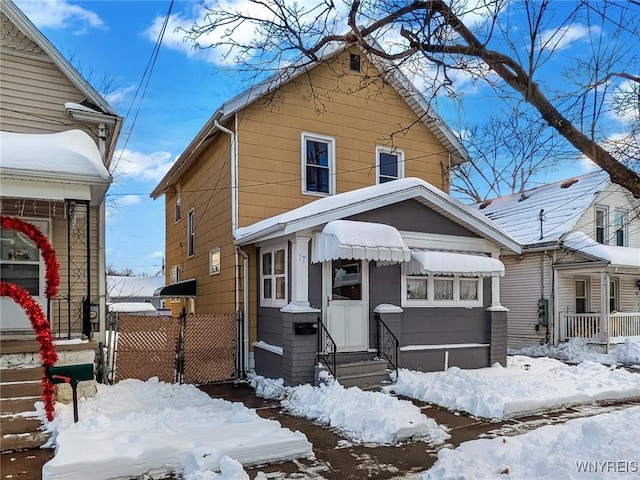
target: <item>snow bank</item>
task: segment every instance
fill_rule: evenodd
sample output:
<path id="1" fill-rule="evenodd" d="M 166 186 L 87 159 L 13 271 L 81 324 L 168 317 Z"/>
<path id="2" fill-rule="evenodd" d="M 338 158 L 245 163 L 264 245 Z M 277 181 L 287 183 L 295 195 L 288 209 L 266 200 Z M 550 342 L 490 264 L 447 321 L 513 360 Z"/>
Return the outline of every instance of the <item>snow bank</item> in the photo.
<path id="1" fill-rule="evenodd" d="M 363 391 L 357 387 L 345 388 L 336 381 L 314 387 L 308 384 L 294 387 L 284 387 L 282 379 L 273 380 L 257 376 L 251 380 L 257 395 L 262 397 L 281 400 L 281 405 L 290 414 L 315 420 L 338 430 L 353 442 L 371 444 L 393 444 L 411 439 L 434 443 L 441 443 L 449 437 L 444 427 L 437 424 L 434 420 L 427 417 L 413 403 L 378 392 Z"/>
<path id="2" fill-rule="evenodd" d="M 578 338 L 573 338 L 556 346 L 548 345 L 539 345 L 523 348 L 514 353 L 534 357 L 539 357 L 546 356 L 570 362 L 577 363 L 587 360 L 605 364 L 640 365 L 640 337 L 626 337 L 624 342 L 613 349 L 607 354 L 597 352 L 588 346 L 586 339 Z"/>
<path id="3" fill-rule="evenodd" d="M 470 441 L 462 444 L 454 450 L 446 449 L 439 450 L 437 463 L 421 475 L 420 480 L 438 480 L 471 478 L 494 479 L 570 479 L 635 478 L 640 474 L 640 460 L 638 456 L 637 431 L 629 425 L 640 425 L 640 407 L 632 407 L 609 413 L 569 421 L 562 425 L 548 425 L 522 435 Z"/>
<path id="4" fill-rule="evenodd" d="M 254 411 L 241 404 L 213 398 L 191 385 L 166 384 L 154 378 L 144 382 L 137 380 L 125 380 L 112 386 L 98 385 L 98 393 L 94 399 L 82 399 L 79 403 L 79 422 L 74 424 L 71 405 L 56 404 L 56 418 L 48 426 L 53 432 L 56 449 L 55 457 L 43 466 L 43 480 L 95 480 L 138 477 L 145 474 L 155 478 L 162 478 L 171 472 L 194 475 L 223 468 L 222 458 L 226 455 L 245 465 L 252 465 L 312 456 L 312 447 L 304 434 L 282 428 L 279 422 L 261 418 Z M 222 476 L 233 480 L 243 477 Z"/>
<path id="5" fill-rule="evenodd" d="M 396 384 L 391 388 L 398 394 L 439 405 L 451 410 L 468 412 L 472 415 L 485 418 L 506 419 L 570 405 L 607 400 L 618 400 L 640 396 L 640 375 L 619 369 L 588 361 L 575 366 L 567 365 L 555 359 L 515 356 L 510 358 L 509 368 L 504 368 L 497 364 L 492 367 L 472 370 L 463 370 L 454 366 L 443 372 L 425 373 L 401 369 Z"/>

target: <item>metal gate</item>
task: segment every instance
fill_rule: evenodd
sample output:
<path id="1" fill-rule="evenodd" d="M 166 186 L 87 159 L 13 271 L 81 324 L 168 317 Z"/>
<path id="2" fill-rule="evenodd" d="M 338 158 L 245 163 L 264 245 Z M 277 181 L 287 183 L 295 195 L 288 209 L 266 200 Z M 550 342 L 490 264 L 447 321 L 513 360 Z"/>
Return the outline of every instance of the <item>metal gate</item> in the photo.
<path id="1" fill-rule="evenodd" d="M 106 382 L 112 383 L 128 378 L 144 380 L 156 376 L 160 381 L 186 383 L 206 383 L 229 380 L 236 377 L 236 314 L 209 314 L 187 315 L 176 318 L 163 316 L 147 316 L 113 313 L 110 319 L 103 363 L 103 377 Z"/>

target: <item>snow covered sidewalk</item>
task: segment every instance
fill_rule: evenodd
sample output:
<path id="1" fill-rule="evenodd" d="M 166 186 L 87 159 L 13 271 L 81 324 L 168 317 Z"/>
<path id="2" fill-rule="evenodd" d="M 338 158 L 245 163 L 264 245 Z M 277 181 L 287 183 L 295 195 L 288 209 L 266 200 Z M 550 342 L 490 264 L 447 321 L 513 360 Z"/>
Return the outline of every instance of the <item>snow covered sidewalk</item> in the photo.
<path id="1" fill-rule="evenodd" d="M 424 373 L 401 369 L 396 384 L 390 388 L 398 394 L 439 405 L 451 410 L 462 411 L 478 417 L 497 419 L 507 419 L 547 410 L 551 410 L 566 406 L 598 401 L 619 400 L 640 397 L 640 374 L 587 361 L 575 366 L 567 365 L 555 359 L 515 356 L 509 358 L 509 365 L 505 369 L 497 364 L 492 367 L 465 371 L 454 366 L 443 372 Z"/>
<path id="2" fill-rule="evenodd" d="M 417 440 L 432 443 L 443 443 L 449 436 L 445 428 L 426 416 L 413 403 L 379 392 L 363 391 L 357 387 L 345 388 L 332 380 L 330 384 L 322 384 L 315 387 L 308 384 L 294 387 L 284 387 L 282 379 L 275 380 L 257 376 L 251 382 L 258 396 L 280 400 L 283 408 L 292 415 L 311 419 L 336 429 L 352 442 L 370 445 L 388 445 L 410 440 Z"/>
<path id="3" fill-rule="evenodd" d="M 420 476 L 420 480 L 439 480 L 469 478 L 497 479 L 536 479 L 540 480 L 573 479 L 636 478 L 640 475 L 640 458 L 638 451 L 636 430 L 630 425 L 640 425 L 640 407 L 632 407 L 613 412 L 569 421 L 562 425 L 547 425 L 528 433 L 511 437 L 500 437 L 488 440 L 483 439 L 466 442 L 454 450 L 446 449 L 439 450 L 437 464 Z"/>
<path id="4" fill-rule="evenodd" d="M 43 480 L 95 480 L 136 477 L 147 474 L 159 479 L 173 472 L 188 474 L 185 478 L 204 478 L 197 473 L 219 470 L 221 459 L 226 455 L 246 465 L 252 465 L 312 456 L 312 447 L 304 434 L 282 428 L 279 422 L 262 418 L 242 404 L 213 398 L 191 385 L 166 384 L 155 379 L 145 381 L 125 380 L 112 386 L 98 385 L 98 393 L 94 399 L 81 399 L 79 406 L 79 423 L 73 423 L 72 405 L 56 404 L 56 418 L 47 426 L 52 430 L 56 448 L 55 457 L 43 466 Z"/>

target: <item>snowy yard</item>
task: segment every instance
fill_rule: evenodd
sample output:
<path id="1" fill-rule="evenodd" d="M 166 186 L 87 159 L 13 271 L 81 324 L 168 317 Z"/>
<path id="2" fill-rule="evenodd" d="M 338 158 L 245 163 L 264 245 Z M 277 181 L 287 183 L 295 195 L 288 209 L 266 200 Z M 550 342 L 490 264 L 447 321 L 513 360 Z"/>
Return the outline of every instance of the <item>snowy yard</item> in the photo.
<path id="1" fill-rule="evenodd" d="M 56 456 L 43 468 L 43 480 L 128 478 L 146 473 L 151 478 L 162 478 L 172 471 L 182 473 L 186 480 L 250 480 L 242 466 L 273 463 L 296 458 L 313 458 L 313 447 L 304 434 L 283 428 L 278 421 L 263 419 L 241 404 L 212 398 L 194 386 L 165 384 L 153 379 L 146 382 L 127 380 L 112 386 L 100 385 L 97 398 L 80 400 L 79 423 L 73 424 L 71 406 L 56 404 L 56 419 L 49 425 L 57 445 Z M 407 475 L 406 479 L 486 478 L 588 478 L 632 477 L 640 472 L 635 429 L 628 426 L 640 424 L 640 407 L 620 406 L 618 410 L 568 421 L 563 424 L 545 425 L 523 434 L 467 442 L 454 449 L 447 445 L 447 427 L 438 424 L 412 403 L 381 392 L 366 392 L 356 388 L 344 388 L 336 382 L 321 386 L 283 387 L 282 381 L 253 377 L 252 384 L 258 396 L 279 399 L 281 408 L 289 414 L 307 418 L 333 429 L 350 442 L 372 447 L 416 440 L 440 448 L 436 464 L 428 472 Z M 570 404 L 640 397 L 640 374 L 588 361 L 572 366 L 553 359 L 513 356 L 508 366 L 469 370 L 453 367 L 444 372 L 424 373 L 402 370 L 394 391 L 479 417 L 502 419 L 536 411 L 557 409 Z M 254 479 L 266 479 L 265 474 L 258 474 Z"/>

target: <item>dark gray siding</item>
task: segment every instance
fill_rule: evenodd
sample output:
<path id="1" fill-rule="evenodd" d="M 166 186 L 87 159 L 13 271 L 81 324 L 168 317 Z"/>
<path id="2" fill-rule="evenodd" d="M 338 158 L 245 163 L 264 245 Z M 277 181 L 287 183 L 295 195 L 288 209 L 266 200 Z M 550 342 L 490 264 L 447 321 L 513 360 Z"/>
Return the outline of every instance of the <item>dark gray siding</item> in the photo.
<path id="1" fill-rule="evenodd" d="M 282 360 L 282 356 L 260 348 L 254 348 L 255 368 L 256 373 L 267 378 L 281 378 L 283 375 Z"/>
<path id="2" fill-rule="evenodd" d="M 274 308 L 258 307 L 257 340 L 261 340 L 272 345 L 278 346 L 282 346 L 283 337 L 282 336 L 283 327 L 282 322 L 282 314 L 279 308 Z"/>
<path id="3" fill-rule="evenodd" d="M 415 200 L 408 200 L 389 206 L 383 207 L 346 218 L 348 220 L 383 223 L 393 226 L 399 230 L 439 234 L 454 235 L 472 237 L 477 237 L 479 236 Z"/>

